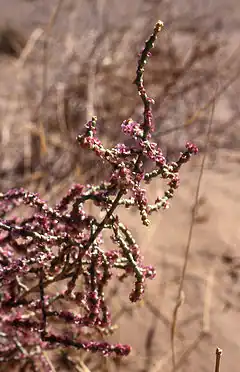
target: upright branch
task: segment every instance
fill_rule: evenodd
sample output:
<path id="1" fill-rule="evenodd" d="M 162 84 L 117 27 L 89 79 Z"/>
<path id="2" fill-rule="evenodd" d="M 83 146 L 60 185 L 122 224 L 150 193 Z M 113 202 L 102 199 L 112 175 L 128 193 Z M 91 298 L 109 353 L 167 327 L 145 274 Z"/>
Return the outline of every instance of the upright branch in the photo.
<path id="1" fill-rule="evenodd" d="M 136 78 L 134 82 L 137 86 L 138 92 L 143 102 L 144 108 L 144 120 L 143 125 L 144 133 L 144 137 L 147 137 L 147 134 L 154 131 L 153 123 L 152 110 L 151 105 L 154 104 L 154 100 L 148 96 L 144 87 L 144 76 L 145 66 L 148 62 L 148 58 L 152 55 L 150 51 L 154 48 L 154 42 L 156 41 L 158 33 L 160 32 L 163 27 L 163 22 L 159 20 L 156 24 L 153 33 L 150 37 L 145 43 L 145 47 L 141 53 L 138 63 L 137 69 Z"/>

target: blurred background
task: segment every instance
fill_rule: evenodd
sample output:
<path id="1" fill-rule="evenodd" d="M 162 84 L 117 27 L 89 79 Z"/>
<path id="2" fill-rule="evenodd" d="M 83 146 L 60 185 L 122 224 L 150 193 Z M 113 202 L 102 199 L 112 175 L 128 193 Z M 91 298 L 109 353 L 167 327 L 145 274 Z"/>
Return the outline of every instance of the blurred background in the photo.
<path id="1" fill-rule="evenodd" d="M 139 53 L 158 19 L 162 20 L 165 26 L 159 37 L 145 73 L 145 86 L 154 101 L 155 139 L 169 160 L 176 159 L 188 139 L 197 144 L 201 153 L 181 170 L 181 185 L 169 210 L 154 216 L 148 229 L 141 226 L 138 213 L 123 211 L 122 218 L 126 218 L 144 254 L 146 262 L 157 268 L 157 278 L 148 285 L 144 301 L 137 306 L 128 302 L 128 286 L 113 286 L 109 295 L 116 325 L 112 341 L 132 344 L 132 355 L 126 359 L 93 357 L 80 352 L 62 353 L 60 371 L 134 371 L 149 372 L 172 371 L 170 334 L 173 310 L 175 306 L 193 207 L 197 208 L 184 290 L 184 301 L 179 311 L 176 338 L 177 371 L 213 371 L 216 346 L 223 348 L 222 371 L 238 372 L 240 363 L 240 288 L 239 277 L 240 259 L 239 254 L 240 232 L 240 105 L 239 101 L 240 83 L 240 2 L 236 0 L 65 0 L 0 0 L 0 188 L 2 192 L 14 187 L 23 187 L 37 192 L 52 204 L 59 199 L 73 183 L 98 182 L 106 177 L 108 170 L 103 168 L 95 157 L 80 150 L 75 139 L 92 115 L 98 115 L 98 134 L 106 145 L 129 141 L 119 132 L 122 121 L 130 117 L 141 121 L 142 105 L 133 82 Z M 195 195 L 203 155 L 206 161 L 197 204 Z M 151 185 L 150 194 L 161 196 L 165 186 L 159 181 Z M 211 134 L 207 133 L 213 111 Z"/>

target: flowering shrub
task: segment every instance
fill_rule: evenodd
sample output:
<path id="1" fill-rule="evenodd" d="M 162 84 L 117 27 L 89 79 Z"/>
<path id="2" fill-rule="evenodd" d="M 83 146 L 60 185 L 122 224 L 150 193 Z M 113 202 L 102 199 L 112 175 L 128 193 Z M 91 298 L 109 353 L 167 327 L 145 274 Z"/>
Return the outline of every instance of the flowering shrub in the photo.
<path id="1" fill-rule="evenodd" d="M 121 126 L 123 132 L 134 140 L 135 145 L 127 146 L 120 143 L 108 150 L 96 136 L 97 117 L 93 117 L 85 126 L 85 132 L 76 138 L 80 146 L 95 153 L 112 170 L 109 179 L 98 185 L 74 185 L 56 206 L 52 208 L 36 194 L 20 189 L 14 189 L 0 195 L 0 276 L 1 282 L 0 303 L 1 324 L 0 335 L 0 362 L 16 360 L 38 360 L 46 371 L 51 370 L 44 356 L 44 351 L 62 347 L 72 347 L 108 355 L 113 352 L 119 355 L 127 355 L 130 351 L 130 346 L 121 344 L 113 345 L 102 341 L 103 336 L 112 332 L 111 313 L 105 299 L 105 288 L 114 276 L 123 279 L 130 276 L 134 277 L 134 283 L 129 297 L 132 302 L 138 301 L 144 293 L 146 280 L 155 278 L 155 269 L 150 266 L 145 266 L 138 246 L 131 233 L 117 215 L 117 206 L 138 208 L 143 225 L 148 226 L 150 222 L 148 218 L 151 213 L 168 207 L 168 203 L 179 185 L 179 168 L 190 159 L 191 155 L 198 151 L 195 145 L 187 143 L 186 148 L 177 161 L 168 163 L 156 143 L 151 142 L 151 135 L 154 130 L 152 111 L 153 99 L 148 96 L 144 87 L 143 79 L 144 69 L 157 36 L 163 25 L 159 20 L 139 57 L 135 82 L 144 107 L 143 121 L 138 123 L 131 119 L 125 120 Z M 151 182 L 156 176 L 168 180 L 168 188 L 162 197 L 156 197 L 154 205 L 149 203 L 146 191 L 143 185 Z M 105 214 L 102 220 L 87 213 L 85 203 L 90 200 Z M 115 249 L 108 249 L 104 244 L 103 232 L 106 230 L 110 232 Z M 23 205 L 32 208 L 33 212 L 25 217 L 19 217 L 20 213 L 14 215 L 16 209 Z M 144 159 L 149 159 L 152 163 L 152 171 L 146 172 L 144 168 Z M 51 285 L 58 285 L 59 293 L 51 289 Z"/>

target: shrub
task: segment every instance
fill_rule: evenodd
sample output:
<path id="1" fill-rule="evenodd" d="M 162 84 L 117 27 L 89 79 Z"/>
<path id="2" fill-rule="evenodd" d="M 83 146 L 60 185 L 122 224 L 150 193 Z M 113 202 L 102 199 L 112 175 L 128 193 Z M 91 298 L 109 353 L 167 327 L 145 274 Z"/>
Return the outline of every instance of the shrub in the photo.
<path id="1" fill-rule="evenodd" d="M 76 138 L 82 148 L 93 151 L 97 157 L 111 169 L 109 178 L 104 182 L 97 185 L 74 185 L 58 204 L 51 207 L 36 194 L 20 189 L 12 189 L 5 193 L 0 194 L 0 249 L 1 307 L 0 362 L 17 361 L 24 365 L 30 363 L 40 365 L 47 371 L 51 369 L 44 352 L 62 347 L 72 347 L 106 355 L 113 353 L 123 356 L 129 354 L 131 346 L 104 342 L 104 336 L 112 333 L 111 312 L 105 298 L 106 288 L 109 282 L 115 277 L 121 281 L 128 277 L 134 277 L 134 284 L 129 296 L 130 302 L 136 302 L 142 297 L 147 279 L 154 279 L 155 271 L 153 267 L 144 265 L 139 247 L 128 228 L 120 219 L 116 210 L 120 206 L 127 208 L 137 207 L 143 225 L 149 226 L 149 215 L 161 209 L 166 209 L 179 184 L 179 169 L 198 151 L 195 145 L 187 142 L 186 149 L 175 162 L 168 163 L 161 150 L 151 139 L 154 128 L 152 111 L 153 99 L 149 97 L 145 89 L 143 80 L 144 70 L 157 36 L 163 25 L 159 20 L 151 36 L 146 42 L 138 61 L 135 83 L 144 107 L 143 121 L 139 123 L 130 118 L 124 121 L 121 126 L 122 131 L 134 141 L 134 145 L 129 146 L 118 144 L 111 148 L 105 148 L 96 135 L 97 118 L 93 117 L 85 126 L 85 132 Z M 149 183 L 156 177 L 168 180 L 168 187 L 162 197 L 156 197 L 154 203 L 150 205 L 144 185 Z M 90 201 L 105 214 L 102 220 L 88 213 L 86 205 Z M 115 248 L 109 250 L 105 244 L 104 236 L 105 230 L 109 233 Z M 151 160 L 152 170 L 147 173 L 144 167 L 145 159 Z M 21 211 L 14 212 L 23 206 L 32 208 L 33 213 Z M 58 293 L 54 292 L 54 285 L 58 287 Z"/>

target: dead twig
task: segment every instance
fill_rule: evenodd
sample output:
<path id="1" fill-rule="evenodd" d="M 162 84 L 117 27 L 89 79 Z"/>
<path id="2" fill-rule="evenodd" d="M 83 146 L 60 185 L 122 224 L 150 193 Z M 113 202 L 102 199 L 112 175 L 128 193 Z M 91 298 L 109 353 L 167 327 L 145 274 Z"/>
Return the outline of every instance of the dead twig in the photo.
<path id="1" fill-rule="evenodd" d="M 218 348 L 216 350 L 216 357 L 215 368 L 215 372 L 219 372 L 220 370 L 220 362 L 222 354 L 222 349 Z"/>
<path id="2" fill-rule="evenodd" d="M 173 371 L 177 370 L 176 369 L 175 344 L 175 339 L 177 320 L 178 312 L 183 302 L 184 296 L 183 287 L 186 274 L 189 255 L 193 233 L 195 223 L 197 208 L 198 201 L 200 192 L 201 183 L 205 166 L 206 159 L 208 147 L 210 140 L 210 138 L 216 101 L 214 100 L 212 105 L 211 118 L 210 118 L 207 132 L 206 137 L 205 147 L 198 180 L 197 185 L 195 196 L 194 206 L 192 210 L 191 219 L 187 242 L 185 251 L 184 260 L 180 281 L 177 298 L 173 313 L 173 317 L 171 329 L 171 345 L 172 357 Z"/>

